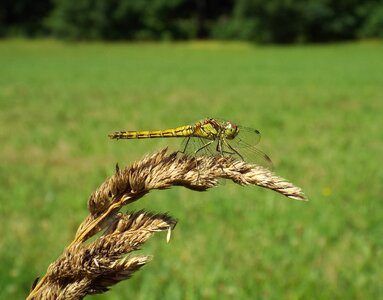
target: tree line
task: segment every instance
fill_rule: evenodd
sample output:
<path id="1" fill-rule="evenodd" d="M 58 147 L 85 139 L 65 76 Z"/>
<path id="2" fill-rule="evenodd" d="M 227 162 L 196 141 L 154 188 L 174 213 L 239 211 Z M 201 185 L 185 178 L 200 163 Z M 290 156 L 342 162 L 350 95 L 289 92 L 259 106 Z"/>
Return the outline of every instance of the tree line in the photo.
<path id="1" fill-rule="evenodd" d="M 245 40 L 263 43 L 296 43 L 352 40 L 362 38 L 383 38 L 383 0 L 223 0 L 34 0 L 2 0 L 0 6 L 0 36 L 52 37 L 71 40 L 179 40 L 200 39 Z"/>

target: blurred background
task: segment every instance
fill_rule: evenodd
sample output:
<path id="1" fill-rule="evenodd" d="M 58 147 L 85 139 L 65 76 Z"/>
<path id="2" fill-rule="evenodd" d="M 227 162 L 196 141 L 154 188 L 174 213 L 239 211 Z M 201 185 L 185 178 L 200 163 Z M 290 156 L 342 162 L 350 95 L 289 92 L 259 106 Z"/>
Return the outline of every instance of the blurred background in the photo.
<path id="1" fill-rule="evenodd" d="M 128 1 L 120 0 L 40 0 L 31 2 L 27 0 L 3 0 L 0 9 L 0 36 L 25 36 L 32 37 L 53 36 L 59 38 L 74 40 L 177 40 L 203 39 L 244 40 L 269 43 L 324 42 L 342 40 L 351 40 L 359 38 L 383 37 L 383 4 L 381 0 L 318 0 L 312 1 L 298 0 L 294 1 L 274 0 L 269 1 L 253 0 L 241 0 L 237 1 L 227 0 L 155 0 L 151 1 L 141 0 Z"/>
<path id="2" fill-rule="evenodd" d="M 229 182 L 207 192 L 199 193 L 180 188 L 153 192 L 127 209 L 132 210 L 145 209 L 156 212 L 167 212 L 179 220 L 170 243 L 166 245 L 165 234 L 159 234 L 143 246 L 142 253 L 154 255 L 154 259 L 131 279 L 116 286 L 109 292 L 93 299 L 360 299 L 383 299 L 383 231 L 382 172 L 383 129 L 383 1 L 332 0 L 296 1 L 269 0 L 215 1 L 157 0 L 153 1 L 91 0 L 65 0 L 37 1 L 3 0 L 0 5 L 0 221 L 0 299 L 25 298 L 34 279 L 44 274 L 50 262 L 56 259 L 73 237 L 78 225 L 87 214 L 86 202 L 91 192 L 113 173 L 115 164 L 125 166 L 147 154 L 167 146 L 172 150 L 178 150 L 182 141 L 174 139 L 111 141 L 106 135 L 117 130 L 163 129 L 193 123 L 205 117 L 217 117 L 260 130 L 263 137 L 258 147 L 272 158 L 275 172 L 303 188 L 310 201 L 306 203 L 291 200 L 271 191 L 253 187 L 244 188 Z"/>

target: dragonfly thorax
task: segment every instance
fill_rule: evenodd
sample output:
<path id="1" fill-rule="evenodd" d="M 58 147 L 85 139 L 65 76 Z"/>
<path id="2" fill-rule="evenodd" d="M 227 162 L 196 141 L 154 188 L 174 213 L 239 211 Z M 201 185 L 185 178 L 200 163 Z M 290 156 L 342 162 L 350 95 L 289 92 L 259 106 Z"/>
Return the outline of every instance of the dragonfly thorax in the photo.
<path id="1" fill-rule="evenodd" d="M 235 138 L 239 132 L 239 129 L 237 125 L 229 121 L 224 121 L 224 122 L 211 118 L 203 120 L 196 125 L 193 132 L 193 136 L 199 137 L 211 140 L 221 140 L 226 139 L 231 140 Z"/>

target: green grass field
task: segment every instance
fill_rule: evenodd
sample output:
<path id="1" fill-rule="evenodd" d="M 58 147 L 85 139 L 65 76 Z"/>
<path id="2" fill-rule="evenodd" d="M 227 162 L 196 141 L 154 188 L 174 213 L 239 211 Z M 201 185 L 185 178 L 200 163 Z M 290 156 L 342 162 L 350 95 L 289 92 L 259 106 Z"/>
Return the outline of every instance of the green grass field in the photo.
<path id="1" fill-rule="evenodd" d="M 78 225 L 87 214 L 86 203 L 88 196 L 105 178 L 113 173 L 116 162 L 123 166 L 166 145 L 176 150 L 181 140 L 110 141 L 106 135 L 114 130 L 159 129 L 192 123 L 206 116 L 228 119 L 243 125 L 259 129 L 262 133 L 260 148 L 272 157 L 276 173 L 303 188 L 310 201 L 306 203 L 291 200 L 271 191 L 253 187 L 244 188 L 229 182 L 207 192 L 199 193 L 180 188 L 152 192 L 130 208 L 169 213 L 179 220 L 170 243 L 166 244 L 164 234 L 157 234 L 140 252 L 154 255 L 154 259 L 130 280 L 116 286 L 110 292 L 92 299 L 375 299 L 383 298 L 383 201 L 383 116 L 383 43 L 376 42 L 330 45 L 279 47 L 232 43 L 128 44 L 64 44 L 52 41 L 0 40 L 0 219 L 0 299 L 20 299 L 26 296 L 35 277 L 44 275 L 49 263 L 59 256 L 72 238 Z"/>

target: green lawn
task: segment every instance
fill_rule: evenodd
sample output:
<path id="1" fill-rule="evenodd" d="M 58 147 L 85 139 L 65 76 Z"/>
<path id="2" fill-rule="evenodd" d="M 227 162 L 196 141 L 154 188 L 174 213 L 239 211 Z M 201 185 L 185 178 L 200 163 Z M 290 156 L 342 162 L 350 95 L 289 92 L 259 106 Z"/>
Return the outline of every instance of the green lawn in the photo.
<path id="1" fill-rule="evenodd" d="M 166 244 L 164 234 L 159 234 L 143 247 L 142 253 L 154 255 L 154 259 L 130 280 L 116 286 L 108 293 L 92 299 L 377 299 L 383 297 L 383 201 L 383 43 L 375 42 L 351 44 L 283 47 L 263 47 L 238 43 L 122 44 L 64 44 L 52 41 L 0 41 L 0 220 L 0 299 L 20 299 L 25 297 L 35 277 L 43 275 L 50 262 L 60 255 L 73 236 L 80 221 L 87 215 L 86 202 L 89 195 L 105 178 L 113 173 L 116 161 L 123 166 L 166 145 L 175 150 L 180 144 L 177 140 L 110 141 L 106 135 L 114 130 L 166 128 L 191 123 L 208 116 L 232 120 L 242 125 L 257 128 L 263 133 L 260 148 L 273 158 L 276 173 L 302 187 L 311 201 L 306 203 L 291 200 L 271 191 L 253 187 L 245 189 L 230 182 L 202 194 L 181 188 L 153 192 L 130 208 L 167 212 L 179 220 L 170 243 Z"/>

